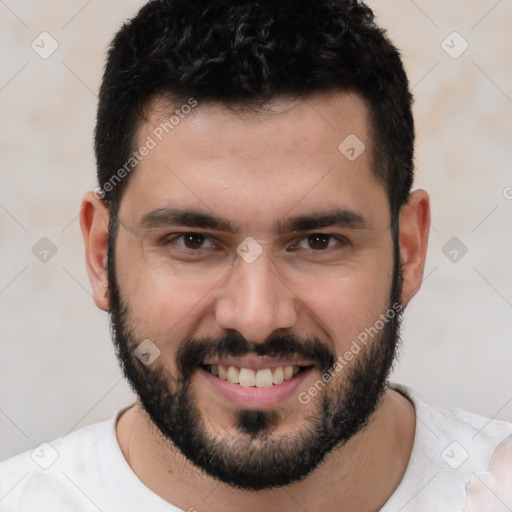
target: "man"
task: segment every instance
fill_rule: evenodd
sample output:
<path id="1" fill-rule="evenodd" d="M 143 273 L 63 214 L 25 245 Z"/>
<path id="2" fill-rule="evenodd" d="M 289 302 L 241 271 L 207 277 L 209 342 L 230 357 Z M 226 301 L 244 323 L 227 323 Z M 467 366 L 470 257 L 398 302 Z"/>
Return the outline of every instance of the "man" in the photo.
<path id="1" fill-rule="evenodd" d="M 52 449 L 59 457 L 50 464 L 35 465 L 28 452 L 0 465 L 0 510 L 297 511 L 407 511 L 510 510 L 511 425 L 467 413 L 429 407 L 409 388 L 387 383 L 396 352 L 402 312 L 422 284 L 430 218 L 428 193 L 412 189 L 414 132 L 408 83 L 397 51 L 374 22 L 371 10 L 358 1 L 242 2 L 163 0 L 150 2 L 118 32 L 110 49 L 100 94 L 95 140 L 99 186 L 84 197 L 81 214 L 87 266 L 97 307 L 110 313 L 113 338 L 123 371 L 137 395 L 137 402 L 118 412 L 112 420 L 88 427 L 41 447 L 39 456 L 44 462 Z"/>

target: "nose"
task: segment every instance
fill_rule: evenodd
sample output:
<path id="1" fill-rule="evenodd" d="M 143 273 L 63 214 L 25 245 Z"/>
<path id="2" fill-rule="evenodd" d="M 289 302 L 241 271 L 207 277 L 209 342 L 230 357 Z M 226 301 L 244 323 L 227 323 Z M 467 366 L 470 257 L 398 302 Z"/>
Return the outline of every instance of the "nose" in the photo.
<path id="1" fill-rule="evenodd" d="M 288 329 L 294 326 L 297 320 L 296 303 L 296 298 L 293 291 L 289 289 L 279 276 L 277 269 L 263 252 L 256 260 L 249 263 L 240 257 L 236 258 L 230 271 L 223 281 L 218 289 L 218 296 L 215 309 L 215 315 L 218 325 L 224 329 L 235 329 L 249 341 L 261 343 L 266 339 L 277 329 Z"/>

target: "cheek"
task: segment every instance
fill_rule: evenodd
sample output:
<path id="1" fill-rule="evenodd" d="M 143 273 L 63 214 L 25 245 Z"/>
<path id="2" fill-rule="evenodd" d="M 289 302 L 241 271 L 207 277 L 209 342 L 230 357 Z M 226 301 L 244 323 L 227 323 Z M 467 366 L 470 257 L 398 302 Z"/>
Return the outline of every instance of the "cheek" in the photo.
<path id="1" fill-rule="evenodd" d="M 181 342 L 192 335 L 198 324 L 198 318 L 206 314 L 205 306 L 206 300 L 205 293 L 200 293 L 196 286 L 192 286 L 185 281 L 157 275 L 153 272 L 147 269 L 145 265 L 132 261 L 132 265 L 128 265 L 128 257 L 118 272 L 118 282 L 123 300 L 129 306 L 129 320 L 132 331 L 136 336 L 142 339 L 148 338 L 155 342 L 165 356 L 165 366 L 171 365 Z"/>
<path id="2" fill-rule="evenodd" d="M 342 278 L 321 280 L 318 285 L 300 295 L 308 315 L 313 315 L 313 321 L 323 327 L 328 337 L 334 341 L 336 353 L 343 352 L 364 329 L 374 325 L 389 306 L 389 294 L 392 281 L 392 261 L 384 263 L 374 262 L 370 265 L 361 266 Z"/>
<path id="3" fill-rule="evenodd" d="M 154 322 L 161 318 L 173 315 L 173 311 L 178 311 L 186 307 L 187 283 L 182 280 L 176 280 L 168 276 L 164 276 L 149 268 L 143 256 L 140 246 L 135 241 L 119 238 L 116 250 L 116 273 L 119 286 L 124 301 L 128 303 L 132 314 L 150 323 Z"/>
<path id="4" fill-rule="evenodd" d="M 171 280 L 157 277 L 151 274 L 141 272 L 131 283 L 131 285 L 126 287 L 132 318 L 136 318 L 137 323 L 136 328 L 139 332 L 143 330 L 157 339 L 172 341 L 187 336 L 190 331 L 190 326 L 197 314 L 201 296 L 183 288 Z"/>

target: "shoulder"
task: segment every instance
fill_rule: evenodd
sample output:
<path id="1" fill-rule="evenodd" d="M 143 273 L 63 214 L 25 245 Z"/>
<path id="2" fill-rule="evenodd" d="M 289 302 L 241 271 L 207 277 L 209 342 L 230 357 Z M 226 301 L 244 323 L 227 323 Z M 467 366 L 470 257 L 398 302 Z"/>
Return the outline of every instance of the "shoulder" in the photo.
<path id="1" fill-rule="evenodd" d="M 491 454 L 498 445 L 512 435 L 512 423 L 482 416 L 463 409 L 442 407 L 429 404 L 422 399 L 417 392 L 403 385 L 393 384 L 393 388 L 407 396 L 414 406 L 417 422 L 416 426 L 418 441 L 422 441 L 426 438 L 437 439 L 439 444 L 449 440 L 460 445 L 468 455 L 464 462 L 475 463 Z M 456 451 L 458 447 L 451 447 Z M 460 449 L 461 459 L 463 454 Z"/>
<path id="2" fill-rule="evenodd" d="M 112 441 L 113 419 L 91 425 L 53 441 L 42 443 L 34 449 L 19 454 L 0 463 L 0 511 L 20 510 L 89 510 L 92 504 L 86 504 L 87 500 L 83 493 L 77 492 L 77 484 L 74 480 L 74 475 L 82 473 L 84 468 L 101 461 L 100 452 L 105 450 Z"/>
<path id="3" fill-rule="evenodd" d="M 405 386 L 393 384 L 393 388 L 408 398 L 413 405 L 416 418 L 416 430 L 414 443 L 408 467 L 400 485 L 393 496 L 393 506 L 408 503 L 404 511 L 411 510 L 428 509 L 434 505 L 434 500 L 442 500 L 443 508 L 452 511 L 471 511 L 471 496 L 483 491 L 485 483 L 490 485 L 486 492 L 511 500 L 512 506 L 512 495 L 504 483 L 512 481 L 512 423 L 485 417 L 460 409 L 438 407 L 427 404 L 415 391 Z M 500 509 L 491 504 L 490 508 L 474 508 L 480 512 Z"/>
<path id="4" fill-rule="evenodd" d="M 118 442 L 116 430 L 116 422 L 120 414 L 129 407 L 120 408 L 110 420 L 91 425 L 51 442 L 41 444 L 33 450 L 22 453 L 0 463 L 0 512 L 46 512 L 63 511 L 84 512 L 101 510 L 105 512 L 178 511 L 178 509 L 162 499 L 140 481 L 124 457 Z"/>

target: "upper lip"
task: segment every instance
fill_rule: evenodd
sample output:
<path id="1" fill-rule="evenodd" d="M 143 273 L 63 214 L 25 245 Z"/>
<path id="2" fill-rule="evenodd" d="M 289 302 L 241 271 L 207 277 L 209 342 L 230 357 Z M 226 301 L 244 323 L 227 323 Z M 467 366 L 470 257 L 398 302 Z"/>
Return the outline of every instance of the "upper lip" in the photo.
<path id="1" fill-rule="evenodd" d="M 271 368 L 291 366 L 310 366 L 314 364 L 313 362 L 307 360 L 292 358 L 279 358 L 279 359 L 266 356 L 248 355 L 242 357 L 208 358 L 202 361 L 202 364 L 209 365 L 214 365 L 233 366 L 241 368 L 246 368 L 256 370 Z"/>

